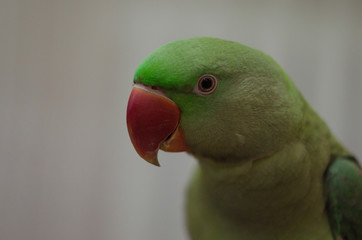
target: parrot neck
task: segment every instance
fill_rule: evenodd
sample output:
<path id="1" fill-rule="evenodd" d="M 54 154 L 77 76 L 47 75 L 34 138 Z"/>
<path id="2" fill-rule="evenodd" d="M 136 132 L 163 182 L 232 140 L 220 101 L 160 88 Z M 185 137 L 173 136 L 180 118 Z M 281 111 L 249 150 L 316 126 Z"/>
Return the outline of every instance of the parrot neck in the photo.
<path id="1" fill-rule="evenodd" d="M 309 224 L 314 221 L 326 221 L 323 214 L 325 206 L 325 200 L 323 194 L 323 185 L 322 180 L 323 172 L 325 167 L 323 163 L 318 166 L 312 164 L 313 160 L 308 155 L 305 145 L 298 141 L 286 145 L 282 150 L 275 153 L 271 156 L 256 160 L 246 161 L 240 165 L 232 167 L 224 167 L 212 165 L 210 162 L 200 159 L 199 185 L 206 202 L 212 205 L 212 209 L 216 209 L 226 216 L 236 219 L 238 222 L 250 224 L 253 222 L 267 226 L 289 227 L 298 225 Z"/>

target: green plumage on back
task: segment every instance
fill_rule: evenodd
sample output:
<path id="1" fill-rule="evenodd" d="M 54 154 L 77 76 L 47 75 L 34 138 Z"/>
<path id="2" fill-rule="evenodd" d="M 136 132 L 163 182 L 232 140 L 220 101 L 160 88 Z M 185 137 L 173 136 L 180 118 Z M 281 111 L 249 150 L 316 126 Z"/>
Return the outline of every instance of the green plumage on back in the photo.
<path id="1" fill-rule="evenodd" d="M 144 60 L 135 73 L 134 82 L 155 87 L 163 91 L 181 109 L 180 125 L 191 154 L 197 158 L 199 164 L 189 188 L 187 203 L 187 225 L 192 239 L 203 240 L 223 239 L 234 240 L 292 239 L 297 240 L 332 240 L 338 235 L 351 239 L 361 239 L 362 219 L 361 207 L 362 197 L 361 173 L 356 164 L 343 159 L 352 156 L 333 136 L 324 122 L 312 109 L 280 66 L 270 57 L 259 51 L 238 43 L 211 38 L 194 38 L 170 43 L 157 50 Z M 211 76 L 217 82 L 211 92 L 203 92 L 201 80 L 204 75 Z"/>

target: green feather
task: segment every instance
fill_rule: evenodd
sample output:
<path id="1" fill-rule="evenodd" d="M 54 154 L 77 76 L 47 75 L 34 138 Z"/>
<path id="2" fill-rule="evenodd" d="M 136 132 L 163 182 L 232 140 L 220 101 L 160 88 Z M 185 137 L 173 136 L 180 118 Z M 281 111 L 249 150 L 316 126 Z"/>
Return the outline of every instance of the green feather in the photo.
<path id="1" fill-rule="evenodd" d="M 326 188 L 328 196 L 328 210 L 332 227 L 336 235 L 341 235 L 344 239 L 353 240 L 357 240 L 362 239 L 362 170 L 358 167 L 357 162 L 353 161 L 353 159 L 338 158 L 334 161 L 333 161 L 328 169 L 326 176 Z"/>

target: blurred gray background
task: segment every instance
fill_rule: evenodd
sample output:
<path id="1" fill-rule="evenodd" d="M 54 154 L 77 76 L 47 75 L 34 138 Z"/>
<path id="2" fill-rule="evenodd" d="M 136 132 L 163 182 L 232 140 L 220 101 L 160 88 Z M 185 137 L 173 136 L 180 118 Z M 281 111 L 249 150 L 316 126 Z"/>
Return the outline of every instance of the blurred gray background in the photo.
<path id="1" fill-rule="evenodd" d="M 274 1 L 270 0 L 258 1 L 156 1 L 69 0 L 57 1 L 35 0 L 0 0 L 0 240 L 141 240 L 145 239 L 176 240 L 187 239 L 183 218 L 184 192 L 196 161 L 186 154 L 159 153 L 161 168 L 154 167 L 139 158 L 130 143 L 125 122 L 126 103 L 131 90 L 133 73 L 142 59 L 158 47 L 170 41 L 197 36 L 212 36 L 240 42 L 259 49 L 274 57 L 291 77 L 307 99 L 326 121 L 338 138 L 353 152 L 362 158 L 362 1 Z"/>

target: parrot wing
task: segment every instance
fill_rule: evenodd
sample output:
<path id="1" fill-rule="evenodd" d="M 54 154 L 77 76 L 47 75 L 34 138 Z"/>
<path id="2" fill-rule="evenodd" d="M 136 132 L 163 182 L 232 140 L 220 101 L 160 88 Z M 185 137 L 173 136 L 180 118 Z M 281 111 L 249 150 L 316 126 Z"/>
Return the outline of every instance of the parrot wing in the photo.
<path id="1" fill-rule="evenodd" d="M 335 234 L 345 240 L 362 240 L 362 170 L 354 159 L 340 157 L 335 159 L 330 165 L 326 173 L 326 188 L 328 200 L 327 201 L 327 208 L 332 230 Z"/>

